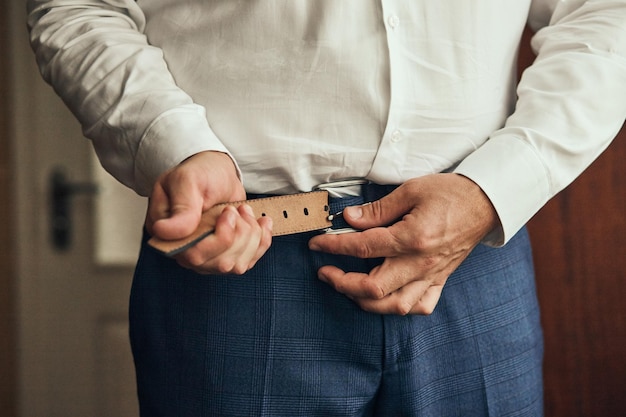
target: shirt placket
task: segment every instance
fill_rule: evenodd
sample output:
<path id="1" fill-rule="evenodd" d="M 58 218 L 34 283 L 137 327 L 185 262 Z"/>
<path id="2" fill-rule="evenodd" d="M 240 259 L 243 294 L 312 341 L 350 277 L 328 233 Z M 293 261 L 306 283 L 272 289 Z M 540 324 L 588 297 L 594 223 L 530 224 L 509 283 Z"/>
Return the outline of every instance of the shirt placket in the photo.
<path id="1" fill-rule="evenodd" d="M 383 25 L 385 29 L 388 49 L 389 69 L 389 81 L 390 97 L 387 121 L 383 136 L 379 148 L 368 177 L 374 180 L 385 178 L 385 182 L 394 181 L 398 183 L 402 181 L 402 163 L 405 145 L 405 134 L 402 121 L 401 110 L 398 106 L 398 101 L 401 101 L 402 91 L 403 66 L 401 62 L 401 46 L 403 41 L 402 28 L 402 17 L 401 10 L 396 1 L 390 0 L 381 0 Z"/>

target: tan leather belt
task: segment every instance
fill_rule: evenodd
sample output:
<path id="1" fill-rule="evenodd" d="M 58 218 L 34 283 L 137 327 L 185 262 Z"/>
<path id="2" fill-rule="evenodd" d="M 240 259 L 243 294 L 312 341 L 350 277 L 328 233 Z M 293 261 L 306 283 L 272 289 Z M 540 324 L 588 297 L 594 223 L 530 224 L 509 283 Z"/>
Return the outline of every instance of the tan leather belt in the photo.
<path id="1" fill-rule="evenodd" d="M 304 193 L 269 197 L 216 205 L 207 211 L 203 213 L 200 224 L 196 231 L 188 237 L 180 240 L 163 240 L 153 237 L 147 242 L 153 247 L 169 256 L 175 255 L 192 246 L 208 235 L 213 232 L 217 219 L 226 205 L 239 206 L 244 203 L 252 207 L 256 217 L 268 216 L 272 218 L 273 222 L 272 236 L 277 236 L 317 230 L 327 229 L 332 226 L 328 202 L 328 191 L 323 190 Z"/>

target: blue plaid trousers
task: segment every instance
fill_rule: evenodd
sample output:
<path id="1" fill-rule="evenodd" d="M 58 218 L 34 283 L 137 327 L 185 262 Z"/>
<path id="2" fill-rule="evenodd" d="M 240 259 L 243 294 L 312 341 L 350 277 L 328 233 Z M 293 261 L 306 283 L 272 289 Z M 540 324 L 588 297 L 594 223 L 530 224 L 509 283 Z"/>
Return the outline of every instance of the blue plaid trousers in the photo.
<path id="1" fill-rule="evenodd" d="M 543 416 L 542 365 L 543 345 L 529 239 L 524 229 L 502 248 L 477 247 L 447 282 L 434 313 L 428 316 L 383 316 L 362 311 L 354 303 L 316 278 L 316 271 L 322 265 L 333 264 L 350 271 L 369 271 L 378 260 L 365 260 L 312 252 L 306 247 L 312 233 L 275 237 L 270 250 L 252 270 L 242 276 L 208 276 L 195 274 L 143 244 L 134 279 L 130 307 L 130 332 L 136 370 L 140 408 L 142 417 L 267 416 L 440 416 Z M 331 200 L 331 211 L 369 199 L 351 198 Z"/>

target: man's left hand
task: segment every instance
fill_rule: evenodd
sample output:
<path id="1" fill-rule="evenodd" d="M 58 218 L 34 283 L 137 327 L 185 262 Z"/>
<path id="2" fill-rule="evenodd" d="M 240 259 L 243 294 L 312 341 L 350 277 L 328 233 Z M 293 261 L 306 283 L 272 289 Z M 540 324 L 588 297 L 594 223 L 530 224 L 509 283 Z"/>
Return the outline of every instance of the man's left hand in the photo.
<path id="1" fill-rule="evenodd" d="M 361 232 L 334 235 L 330 234 L 316 236 L 308 243 L 311 249 L 331 253 L 366 258 L 385 258 L 382 264 L 371 270 L 369 274 L 343 271 L 337 267 L 326 265 L 318 271 L 319 278 L 353 300 L 364 310 L 384 314 L 429 314 L 433 312 L 438 302 L 446 280 L 485 236 L 498 225 L 497 215 L 489 200 L 479 186 L 466 177 L 456 174 L 435 174 L 410 180 L 385 197 L 370 204 L 345 208 L 343 215 L 348 223 Z"/>

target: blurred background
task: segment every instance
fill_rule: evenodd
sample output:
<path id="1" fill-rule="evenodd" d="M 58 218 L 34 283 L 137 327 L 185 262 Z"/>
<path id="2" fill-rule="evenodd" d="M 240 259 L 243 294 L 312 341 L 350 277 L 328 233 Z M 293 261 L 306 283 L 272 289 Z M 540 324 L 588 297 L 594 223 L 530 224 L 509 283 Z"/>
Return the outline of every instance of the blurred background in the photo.
<path id="1" fill-rule="evenodd" d="M 0 417 L 137 416 L 133 371 L 127 334 L 127 304 L 145 201 L 104 176 L 76 122 L 48 86 L 40 80 L 26 37 L 24 1 L 7 0 L 0 5 L 0 245 Z M 626 134 L 624 130 L 611 146 L 577 181 L 548 204 L 530 223 L 537 271 L 537 280 L 546 342 L 545 365 L 545 404 L 547 417 L 623 416 L 626 412 L 626 168 Z M 527 47 L 521 51 L 520 69 L 532 62 L 533 55 Z"/>

